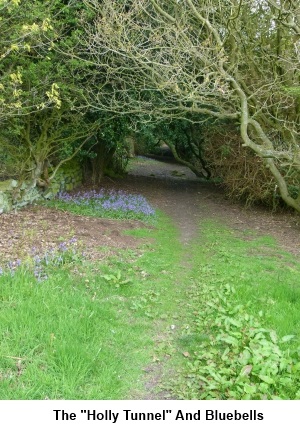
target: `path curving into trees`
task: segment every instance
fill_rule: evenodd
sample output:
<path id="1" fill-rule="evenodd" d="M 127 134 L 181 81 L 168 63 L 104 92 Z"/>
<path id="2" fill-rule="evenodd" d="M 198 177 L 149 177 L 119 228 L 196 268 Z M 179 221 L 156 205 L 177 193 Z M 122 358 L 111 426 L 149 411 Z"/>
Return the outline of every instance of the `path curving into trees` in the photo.
<path id="1" fill-rule="evenodd" d="M 224 223 L 242 233 L 247 237 L 246 232 L 250 230 L 256 231 L 258 235 L 272 235 L 283 248 L 298 256 L 300 252 L 300 223 L 298 215 L 290 213 L 273 213 L 263 207 L 254 207 L 248 208 L 239 203 L 234 203 L 227 198 L 220 187 L 212 183 L 199 179 L 186 167 L 173 162 L 165 162 L 150 159 L 135 163 L 129 170 L 129 175 L 125 178 L 112 180 L 107 178 L 104 182 L 104 186 L 116 188 L 143 194 L 153 205 L 163 211 L 171 217 L 179 229 L 181 242 L 188 246 L 189 242 L 195 237 L 201 220 L 214 220 Z"/>
<path id="2" fill-rule="evenodd" d="M 296 255 L 300 254 L 300 229 L 299 216 L 291 213 L 272 213 L 268 210 L 260 207 L 246 208 L 242 205 L 228 200 L 220 187 L 199 179 L 186 167 L 170 162 L 166 163 L 155 160 L 147 160 L 143 162 L 135 162 L 129 170 L 129 174 L 125 178 L 113 179 L 105 178 L 99 187 L 123 190 L 144 195 L 156 208 L 161 210 L 171 217 L 179 230 L 181 242 L 188 248 L 189 243 L 196 237 L 201 220 L 214 220 L 224 223 L 238 231 L 247 241 L 247 230 L 256 231 L 258 235 L 272 235 L 284 249 Z M 97 246 L 103 246 L 112 250 L 120 248 L 133 248 L 139 246 L 140 240 L 124 235 L 122 231 L 140 226 L 140 222 L 99 219 L 76 215 L 65 212 L 58 212 L 53 209 L 33 205 L 29 206 L 18 212 L 2 214 L 0 220 L 1 235 L 0 242 L 0 248 L 1 254 L 5 260 L 13 260 L 29 254 L 32 247 L 37 246 L 42 249 L 46 249 L 58 243 L 61 237 L 76 236 L 83 244 L 92 258 L 103 258 L 95 250 Z"/>

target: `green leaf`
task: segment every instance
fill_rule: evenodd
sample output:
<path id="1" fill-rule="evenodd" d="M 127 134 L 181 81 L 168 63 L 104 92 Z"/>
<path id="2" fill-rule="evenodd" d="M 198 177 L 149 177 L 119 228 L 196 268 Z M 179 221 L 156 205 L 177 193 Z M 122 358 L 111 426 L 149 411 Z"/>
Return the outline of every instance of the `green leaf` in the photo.
<path id="1" fill-rule="evenodd" d="M 222 360 L 224 361 L 228 359 L 228 356 L 227 355 L 230 350 L 228 347 L 227 347 L 224 351 L 221 357 Z"/>
<path id="2" fill-rule="evenodd" d="M 258 375 L 259 378 L 266 383 L 272 385 L 270 384 L 275 384 L 275 383 L 274 379 L 269 376 L 260 374 L 261 375 Z"/>
<path id="3" fill-rule="evenodd" d="M 277 335 L 275 331 L 271 331 L 270 333 L 270 337 L 273 343 L 277 343 L 278 339 Z"/>
<path id="4" fill-rule="evenodd" d="M 287 335 L 285 336 L 281 339 L 282 344 L 283 343 L 288 342 L 296 336 L 294 335 Z"/>
<path id="5" fill-rule="evenodd" d="M 130 283 L 130 279 L 128 279 L 121 281 L 120 284 L 123 285 Z"/>
<path id="6" fill-rule="evenodd" d="M 216 340 L 225 342 L 226 343 L 233 345 L 237 345 L 238 344 L 238 340 L 235 338 L 231 336 L 217 336 Z"/>
<path id="7" fill-rule="evenodd" d="M 247 384 L 244 384 L 244 392 L 248 394 L 255 394 L 257 390 L 256 391 L 256 386 Z"/>
<path id="8" fill-rule="evenodd" d="M 292 369 L 294 373 L 297 372 L 299 372 L 300 370 L 300 362 L 297 362 L 297 363 L 293 365 Z M 286 365 L 291 363 L 288 362 L 284 363 L 282 363 Z"/>
<path id="9" fill-rule="evenodd" d="M 249 362 L 251 358 L 251 354 L 249 350 L 247 349 L 245 349 L 242 353 L 239 358 L 239 363 L 243 365 L 247 365 Z"/>

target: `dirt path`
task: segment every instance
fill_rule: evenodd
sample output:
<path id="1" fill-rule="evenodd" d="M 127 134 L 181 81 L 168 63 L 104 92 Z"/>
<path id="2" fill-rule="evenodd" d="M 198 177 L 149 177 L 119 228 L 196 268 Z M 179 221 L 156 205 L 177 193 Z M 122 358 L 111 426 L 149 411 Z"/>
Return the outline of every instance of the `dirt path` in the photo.
<path id="1" fill-rule="evenodd" d="M 187 168 L 174 163 L 167 163 L 142 158 L 130 168 L 130 174 L 125 178 L 114 180 L 106 179 L 100 186 L 110 188 L 115 188 L 142 194 L 156 207 L 167 213 L 178 226 L 182 243 L 187 244 L 196 236 L 200 221 L 204 219 L 214 219 L 225 223 L 244 234 L 248 230 L 256 231 L 259 235 L 273 235 L 284 249 L 296 255 L 300 255 L 300 215 L 282 214 L 274 214 L 262 208 L 255 208 L 247 209 L 240 205 L 227 200 L 223 193 L 217 186 L 201 181 Z M 80 240 L 88 253 L 98 259 L 103 256 L 94 250 L 98 246 L 104 246 L 112 250 L 120 248 L 130 248 L 140 245 L 137 240 L 123 234 L 123 230 L 133 228 L 141 224 L 133 221 L 118 221 L 99 219 L 92 219 L 88 217 L 74 215 L 32 205 L 17 213 L 4 214 L 0 215 L 0 262 L 12 260 L 26 256 L 34 247 L 40 250 L 54 246 L 64 239 L 75 236 Z"/>
<path id="2" fill-rule="evenodd" d="M 186 244 L 196 236 L 201 220 L 207 219 L 220 221 L 235 229 L 244 233 L 248 231 L 256 231 L 258 235 L 272 235 L 284 249 L 296 255 L 300 255 L 300 216 L 287 213 L 273 213 L 263 208 L 246 208 L 242 205 L 228 200 L 221 189 L 215 185 L 199 179 L 187 168 L 174 163 L 166 163 L 154 160 L 147 162 L 143 160 L 139 163 L 135 164 L 127 178 L 112 182 L 108 180 L 107 185 L 143 194 L 151 203 L 171 216 L 179 228 L 182 242 Z"/>
<path id="3" fill-rule="evenodd" d="M 180 238 L 186 252 L 183 256 L 184 263 L 188 263 L 189 249 L 188 245 L 191 240 L 201 237 L 201 230 L 199 235 L 199 226 L 201 221 L 206 219 L 220 221 L 233 228 L 246 239 L 249 231 L 256 231 L 258 235 L 271 235 L 275 237 L 282 248 L 298 256 L 300 252 L 300 215 L 284 214 L 273 214 L 262 208 L 245 209 L 242 205 L 233 203 L 227 200 L 222 191 L 216 186 L 199 180 L 186 168 L 173 163 L 163 163 L 158 161 L 142 159 L 134 164 L 126 178 L 114 180 L 106 179 L 101 186 L 110 189 L 115 188 L 144 195 L 154 206 L 168 214 L 174 221 L 180 233 Z M 5 214 L 0 215 L 0 266 L 8 261 L 26 256 L 34 247 L 41 251 L 47 248 L 56 246 L 61 241 L 74 236 L 82 243 L 90 257 L 99 260 L 121 248 L 131 248 L 138 247 L 140 243 L 138 239 L 123 234 L 123 230 L 138 227 L 142 223 L 131 221 L 118 221 L 86 217 L 37 206 L 31 206 L 17 213 Z M 157 385 L 163 372 L 163 364 L 151 365 L 147 368 L 146 399 L 168 398 L 164 393 L 154 394 L 154 389 Z M 97 249 L 106 246 L 106 253 Z"/>
<path id="4" fill-rule="evenodd" d="M 124 189 L 130 192 L 138 192 L 142 194 L 156 207 L 168 214 L 177 225 L 184 251 L 182 257 L 181 266 L 192 269 L 190 262 L 189 244 L 191 240 L 201 239 L 201 229 L 199 237 L 199 225 L 202 220 L 215 220 L 226 224 L 234 229 L 246 239 L 250 232 L 253 237 L 253 230 L 258 235 L 270 235 L 276 238 L 280 246 L 285 250 L 299 256 L 300 246 L 300 235 L 299 216 L 287 214 L 273 214 L 262 208 L 246 208 L 239 204 L 233 203 L 227 199 L 221 189 L 216 186 L 197 179 L 187 168 L 171 163 L 166 164 L 158 161 L 152 161 L 148 163 L 142 161 L 132 168 L 129 176 L 110 185 L 115 187 Z M 165 374 L 165 365 L 163 361 L 156 363 L 152 363 L 145 370 L 145 394 L 143 400 L 171 399 L 169 393 L 158 389 L 162 381 L 167 378 Z M 160 336 L 166 336 L 164 326 Z"/>

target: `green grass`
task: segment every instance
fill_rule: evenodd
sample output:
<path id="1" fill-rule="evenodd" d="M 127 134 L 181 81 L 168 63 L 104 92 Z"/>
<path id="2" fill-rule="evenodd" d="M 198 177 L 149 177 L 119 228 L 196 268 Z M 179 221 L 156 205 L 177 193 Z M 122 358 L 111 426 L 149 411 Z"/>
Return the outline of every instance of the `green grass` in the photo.
<path id="1" fill-rule="evenodd" d="M 0 399 L 115 399 L 146 398 L 145 383 L 147 378 L 144 369 L 150 366 L 163 375 L 157 390 L 167 390 L 174 399 L 222 399 L 299 398 L 300 305 L 299 284 L 300 263 L 297 259 L 281 249 L 271 237 L 259 237 L 247 231 L 247 238 L 217 223 L 201 222 L 201 235 L 189 246 L 180 245 L 178 232 L 170 219 L 158 212 L 156 228 L 146 226 L 126 233 L 144 239 L 143 248 L 136 250 L 118 250 L 103 263 L 86 261 L 79 252 L 66 254 L 62 260 L 55 257 L 44 267 L 39 282 L 35 277 L 31 266 L 21 266 L 12 274 L 7 271 L 0 277 L 0 318 L 1 340 L 0 373 Z"/>
<path id="2" fill-rule="evenodd" d="M 300 310 L 299 261 L 289 254 L 281 250 L 271 237 L 253 237 L 246 241 L 236 236 L 235 232 L 219 224 L 207 222 L 201 225 L 201 244 L 195 242 L 191 249 L 193 257 L 193 267 L 186 290 L 185 302 L 189 308 L 189 313 L 182 315 L 187 328 L 177 339 L 178 349 L 185 350 L 184 357 L 175 364 L 179 371 L 166 387 L 180 398 L 189 399 L 273 399 L 278 398 L 291 399 L 300 398 L 300 331 L 299 314 Z"/>
<path id="3" fill-rule="evenodd" d="M 51 274 L 47 280 L 39 282 L 32 276 L 19 270 L 13 277 L 3 276 L 1 280 L 1 330 L 2 334 L 0 363 L 1 371 L 0 399 L 41 399 L 45 398 L 58 399 L 116 399 L 125 397 L 140 375 L 141 364 L 149 359 L 149 348 L 151 348 L 151 338 L 143 321 L 138 321 L 132 316 L 129 308 L 126 288 L 132 288 L 126 285 L 122 290 L 104 280 L 101 273 L 93 273 L 91 268 L 77 264 L 77 268 L 82 272 L 83 276 L 72 275 L 71 267 L 63 267 Z"/>
<path id="4" fill-rule="evenodd" d="M 299 260 L 283 250 L 277 245 L 275 239 L 271 237 L 258 237 L 253 234 L 249 241 L 235 236 L 234 232 L 216 224 L 206 223 L 205 228 L 206 241 L 208 245 L 204 257 L 201 255 L 202 263 L 212 267 L 214 271 L 214 282 L 222 283 L 228 282 L 236 288 L 236 296 L 240 303 L 245 305 L 256 316 L 262 313 L 267 325 L 277 331 L 280 336 L 294 333 L 300 341 L 300 285 L 300 265 Z"/>
<path id="5" fill-rule="evenodd" d="M 153 322 L 175 306 L 166 299 L 170 276 L 164 275 L 165 281 L 160 278 L 162 269 L 172 271 L 178 264 L 179 254 L 167 249 L 165 238 L 176 235 L 172 226 L 165 218 L 161 217 L 160 228 L 135 230 L 134 234 L 147 238 L 151 236 L 155 243 L 145 246 L 144 250 L 122 252 L 108 259 L 105 264 L 85 261 L 75 254 L 57 267 L 50 264 L 44 267 L 42 282 L 36 279 L 29 267 L 20 266 L 13 275 L 6 271 L 1 277 L 0 295 L 1 299 L 0 326 L 1 330 L 0 383 L 0 399 L 122 399 L 143 395 L 144 367 L 152 361 L 155 348 L 154 337 L 155 332 Z"/>
<path id="6" fill-rule="evenodd" d="M 156 216 L 148 216 L 141 213 L 136 213 L 132 211 L 129 211 L 125 213 L 123 211 L 113 210 L 100 210 L 90 205 L 89 206 L 81 207 L 76 203 L 67 203 L 56 200 L 51 200 L 42 203 L 45 206 L 59 210 L 66 211 L 78 215 L 95 217 L 100 218 L 112 219 L 121 220 L 135 220 L 143 222 L 151 225 L 155 225 L 156 221 Z"/>

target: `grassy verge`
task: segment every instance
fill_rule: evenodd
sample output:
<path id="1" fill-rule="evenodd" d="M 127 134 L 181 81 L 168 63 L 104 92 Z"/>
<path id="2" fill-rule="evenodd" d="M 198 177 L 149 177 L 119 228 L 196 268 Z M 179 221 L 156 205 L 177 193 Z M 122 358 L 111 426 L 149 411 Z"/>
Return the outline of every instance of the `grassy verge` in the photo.
<path id="1" fill-rule="evenodd" d="M 300 330 L 299 315 L 300 309 L 299 262 L 289 254 L 280 250 L 270 237 L 261 238 L 251 237 L 246 240 L 235 236 L 234 232 L 219 225 L 211 223 L 202 224 L 201 238 L 206 237 L 203 246 L 194 244 L 193 249 L 194 264 L 185 299 L 189 310 L 189 315 L 185 315 L 186 330 L 183 325 L 181 332 L 177 339 L 178 349 L 184 351 L 182 360 L 176 365 L 181 369 L 167 387 L 180 398 L 189 399 L 300 399 L 300 369 Z"/>
<path id="2" fill-rule="evenodd" d="M 167 238 L 176 236 L 174 229 L 167 219 L 161 216 L 157 228 L 136 230 L 133 234 L 152 239 L 153 243 L 138 251 L 122 251 L 102 264 L 86 261 L 76 247 L 73 239 L 68 243 L 61 244 L 56 251 L 52 250 L 43 256 L 33 256 L 21 264 L 13 262 L 1 270 L 0 282 L 1 308 L 0 320 L 1 338 L 0 375 L 0 399 L 121 399 L 144 396 L 144 367 L 153 360 L 153 355 L 156 348 L 154 337 L 156 320 L 166 318 L 173 306 L 167 298 L 167 288 L 180 259 L 179 249 L 174 252 L 170 250 Z"/>
<path id="3" fill-rule="evenodd" d="M 141 363 L 147 361 L 151 344 L 151 338 L 144 323 L 131 317 L 127 295 L 132 285 L 123 285 L 122 290 L 104 279 L 102 273 L 91 266 L 77 261 L 75 267 L 72 263 L 64 264 L 58 268 L 49 266 L 46 271 L 47 279 L 40 281 L 21 267 L 12 275 L 4 274 L 1 278 L 1 319 L 2 345 L 0 362 L 1 374 L 0 395 L 1 399 L 115 399 L 122 398 L 139 377 Z"/>

